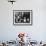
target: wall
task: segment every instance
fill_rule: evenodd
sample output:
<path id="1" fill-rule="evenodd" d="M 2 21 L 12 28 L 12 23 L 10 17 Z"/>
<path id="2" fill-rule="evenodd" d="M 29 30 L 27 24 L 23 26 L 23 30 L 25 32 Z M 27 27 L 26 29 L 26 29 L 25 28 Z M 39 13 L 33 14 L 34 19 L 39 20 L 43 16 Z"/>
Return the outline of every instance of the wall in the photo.
<path id="1" fill-rule="evenodd" d="M 16 3 L 15 2 L 13 6 L 10 2 L 9 2 L 6 0 L 0 0 L 0 40 L 12 40 L 10 39 L 14 40 L 15 40 L 15 39 L 17 36 L 18 32 L 25 32 L 30 34 L 32 39 L 35 40 L 39 41 L 44 40 L 42 41 L 46 40 L 46 1 L 44 0 L 17 0 Z M 13 10 L 21 10 L 23 9 L 27 10 L 25 9 L 29 10 L 33 10 L 33 25 L 31 26 L 14 26 L 13 23 Z"/>

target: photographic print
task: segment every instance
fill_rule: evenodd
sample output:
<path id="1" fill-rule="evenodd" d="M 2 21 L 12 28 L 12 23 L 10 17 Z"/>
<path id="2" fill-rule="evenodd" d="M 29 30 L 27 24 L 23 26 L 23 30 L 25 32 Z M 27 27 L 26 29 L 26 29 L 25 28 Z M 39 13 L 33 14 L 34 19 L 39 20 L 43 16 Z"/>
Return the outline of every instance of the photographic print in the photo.
<path id="1" fill-rule="evenodd" d="M 32 25 L 32 10 L 13 10 L 13 24 L 16 25 Z"/>

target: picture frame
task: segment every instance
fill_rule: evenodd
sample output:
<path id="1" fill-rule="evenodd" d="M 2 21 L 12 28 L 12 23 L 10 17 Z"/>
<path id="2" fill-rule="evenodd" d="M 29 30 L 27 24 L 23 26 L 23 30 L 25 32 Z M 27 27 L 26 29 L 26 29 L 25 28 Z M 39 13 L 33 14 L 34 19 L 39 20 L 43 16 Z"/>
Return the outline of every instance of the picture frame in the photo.
<path id="1" fill-rule="evenodd" d="M 33 23 L 33 11 L 31 10 L 13 10 L 13 25 L 32 25 Z"/>

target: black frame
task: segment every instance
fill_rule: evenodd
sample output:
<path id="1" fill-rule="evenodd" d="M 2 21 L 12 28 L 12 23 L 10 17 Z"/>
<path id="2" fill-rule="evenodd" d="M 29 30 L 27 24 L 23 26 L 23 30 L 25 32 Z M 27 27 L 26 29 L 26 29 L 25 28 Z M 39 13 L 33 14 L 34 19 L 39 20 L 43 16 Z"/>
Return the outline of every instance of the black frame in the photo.
<path id="1" fill-rule="evenodd" d="M 33 24 L 33 11 L 31 10 L 13 10 L 13 25 L 22 26 L 26 26 L 24 25 L 28 26 Z M 31 18 L 30 16 L 31 20 L 30 19 L 31 23 L 32 24 L 15 24 L 14 21 L 14 12 L 17 11 L 30 11 L 31 15 L 30 14 Z"/>

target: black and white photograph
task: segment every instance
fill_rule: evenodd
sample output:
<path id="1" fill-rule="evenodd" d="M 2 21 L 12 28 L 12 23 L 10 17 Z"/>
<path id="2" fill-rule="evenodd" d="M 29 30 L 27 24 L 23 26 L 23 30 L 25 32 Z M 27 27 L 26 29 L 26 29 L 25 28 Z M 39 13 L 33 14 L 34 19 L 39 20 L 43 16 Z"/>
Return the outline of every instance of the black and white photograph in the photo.
<path id="1" fill-rule="evenodd" d="M 32 25 L 32 10 L 13 10 L 13 24 L 16 25 Z"/>

